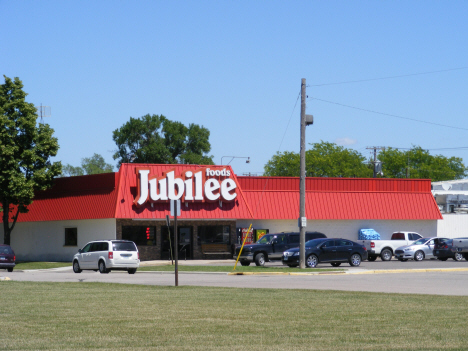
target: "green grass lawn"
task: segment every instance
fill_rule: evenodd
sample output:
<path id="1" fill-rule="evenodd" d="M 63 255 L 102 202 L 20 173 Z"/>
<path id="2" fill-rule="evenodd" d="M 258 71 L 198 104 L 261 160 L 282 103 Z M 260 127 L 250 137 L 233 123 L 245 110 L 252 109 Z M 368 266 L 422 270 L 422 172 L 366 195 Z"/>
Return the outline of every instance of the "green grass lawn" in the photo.
<path id="1" fill-rule="evenodd" d="M 92 283 L 48 283 L 0 281 L 2 301 L 0 305 L 0 350 L 246 350 L 250 351 L 267 350 L 466 350 L 468 343 L 465 320 L 468 313 L 468 297 L 365 293 L 305 290 L 190 287 L 171 287 Z"/>
<path id="2" fill-rule="evenodd" d="M 71 267 L 73 263 L 69 262 L 16 262 L 15 270 L 20 270 L 41 269 L 47 269 L 54 268 L 67 267 Z"/>
<path id="3" fill-rule="evenodd" d="M 234 271 L 234 265 L 230 266 L 214 266 L 206 265 L 200 266 L 182 265 L 178 265 L 178 272 L 227 272 L 225 273 L 233 272 L 245 272 L 268 273 L 273 273 L 278 272 L 282 273 L 287 272 L 306 272 L 337 271 L 345 271 L 345 269 L 327 268 L 323 269 L 319 268 L 309 269 L 292 268 L 284 266 L 263 267 L 259 266 L 244 266 L 238 265 Z M 170 272 L 175 270 L 175 265 L 170 265 L 156 266 L 145 266 L 138 268 L 138 271 L 166 271 Z"/>
<path id="4" fill-rule="evenodd" d="M 211 265 L 196 266 L 179 264 L 177 269 L 181 272 L 259 272 L 264 273 L 287 272 L 310 272 L 333 271 L 344 271 L 347 269 L 333 268 L 319 268 L 302 270 L 299 268 L 292 268 L 285 266 L 262 267 L 250 266 L 245 267 L 238 264 L 235 271 L 233 269 L 235 264 L 228 266 L 209 266 Z M 22 270 L 45 269 L 65 267 L 72 267 L 72 262 L 17 262 L 14 270 Z M 169 263 L 165 265 L 145 266 L 140 266 L 137 271 L 154 271 L 173 272 L 175 266 Z"/>

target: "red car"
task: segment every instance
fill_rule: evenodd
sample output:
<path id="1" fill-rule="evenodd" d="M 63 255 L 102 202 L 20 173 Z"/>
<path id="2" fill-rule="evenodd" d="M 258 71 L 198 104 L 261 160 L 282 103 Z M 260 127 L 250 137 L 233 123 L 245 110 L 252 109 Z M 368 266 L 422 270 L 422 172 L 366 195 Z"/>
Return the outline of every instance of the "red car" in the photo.
<path id="1" fill-rule="evenodd" d="M 11 247 L 9 245 L 1 244 L 0 245 L 0 269 L 6 269 L 9 271 L 7 272 L 12 272 L 14 267 L 15 267 L 15 261 L 16 259 L 15 254 Z"/>

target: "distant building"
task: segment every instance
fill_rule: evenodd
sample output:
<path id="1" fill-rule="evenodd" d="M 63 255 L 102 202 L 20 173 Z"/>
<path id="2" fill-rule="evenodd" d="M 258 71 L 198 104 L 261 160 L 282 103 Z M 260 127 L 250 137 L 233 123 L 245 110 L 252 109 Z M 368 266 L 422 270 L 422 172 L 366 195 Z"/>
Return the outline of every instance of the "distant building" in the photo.
<path id="1" fill-rule="evenodd" d="M 468 180 L 462 179 L 463 180 L 458 180 L 435 182 L 432 183 L 432 193 L 441 212 L 444 220 L 438 221 L 438 228 L 437 230 L 438 236 L 453 238 L 458 237 L 468 237 Z"/>

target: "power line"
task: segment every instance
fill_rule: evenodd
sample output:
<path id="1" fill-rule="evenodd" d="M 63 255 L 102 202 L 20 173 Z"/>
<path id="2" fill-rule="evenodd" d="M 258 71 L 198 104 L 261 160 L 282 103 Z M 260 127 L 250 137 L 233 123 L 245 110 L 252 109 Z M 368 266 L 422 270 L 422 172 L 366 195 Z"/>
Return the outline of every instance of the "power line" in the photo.
<path id="1" fill-rule="evenodd" d="M 468 132 L 468 128 L 458 127 L 431 122 L 405 117 L 400 116 L 381 112 L 371 110 L 352 106 L 335 102 L 330 101 L 314 97 L 313 97 L 309 99 L 311 99 L 337 105 L 340 106 L 358 110 L 371 113 L 387 116 L 397 118 L 408 120 L 416 122 L 428 124 L 443 127 L 461 130 L 467 130 Z"/>
<path id="2" fill-rule="evenodd" d="M 424 75 L 438 73 L 460 70 L 468 69 L 468 67 L 458 67 L 460 68 L 456 68 L 441 70 L 433 71 L 417 73 L 402 75 L 384 77 L 358 80 L 346 81 L 331 83 L 327 83 L 311 85 L 308 85 L 308 87 L 314 87 L 325 86 L 334 85 L 347 84 L 365 82 L 381 80 L 400 78 L 408 77 L 413 76 Z"/>
<path id="3" fill-rule="evenodd" d="M 291 115 L 289 119 L 285 130 L 279 146 L 278 151 L 281 150 L 281 147 L 285 137 L 288 129 L 295 110 L 298 102 L 301 95 L 301 92 L 299 91 L 295 104 L 292 111 Z"/>
<path id="4" fill-rule="evenodd" d="M 429 151 L 446 150 L 464 150 L 462 149 L 468 150 L 468 147 L 451 147 L 447 148 L 430 148 L 432 149 L 426 148 L 421 148 L 424 150 Z M 401 150 L 411 150 L 414 148 L 406 148 L 392 147 L 390 146 L 389 148 Z"/>

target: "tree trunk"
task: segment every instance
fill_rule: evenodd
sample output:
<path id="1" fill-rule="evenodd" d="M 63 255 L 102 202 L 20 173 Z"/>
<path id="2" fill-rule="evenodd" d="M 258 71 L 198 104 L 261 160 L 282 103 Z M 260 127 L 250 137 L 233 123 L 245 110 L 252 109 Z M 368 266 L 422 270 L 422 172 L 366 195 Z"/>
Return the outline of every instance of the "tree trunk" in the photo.
<path id="1" fill-rule="evenodd" d="M 10 207 L 9 209 L 10 204 L 9 202 L 4 200 L 2 203 L 3 212 L 2 217 L 3 221 L 4 237 L 4 244 L 9 245 L 10 245 L 11 239 L 11 233 L 16 223 L 19 213 L 19 208 L 17 208 L 17 211 L 13 218 L 13 221 L 11 227 L 9 225 L 9 217 Z"/>

